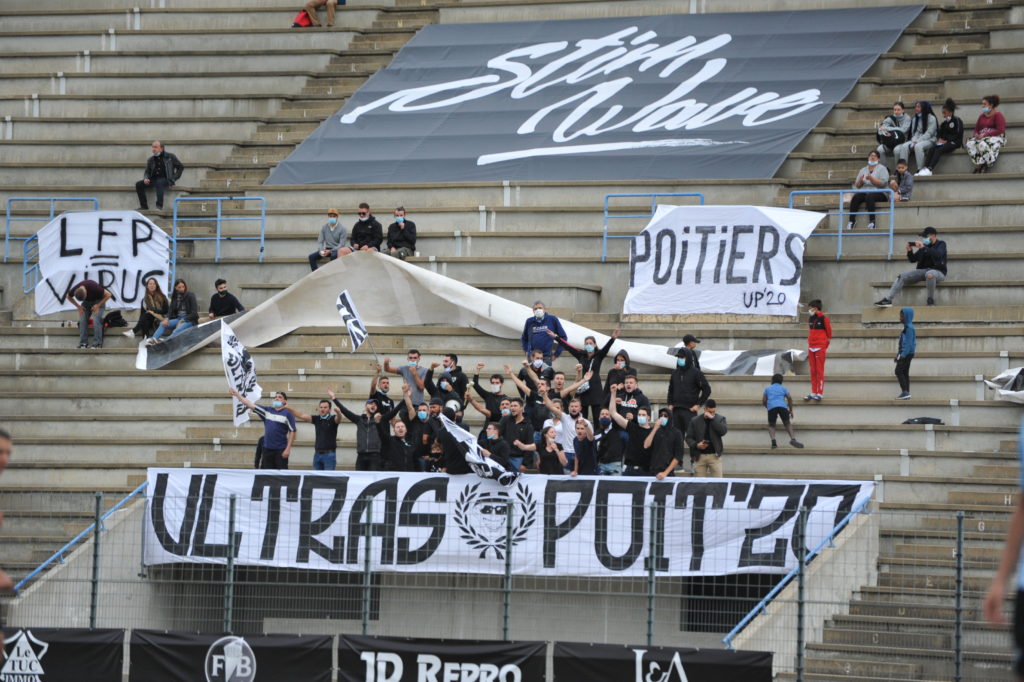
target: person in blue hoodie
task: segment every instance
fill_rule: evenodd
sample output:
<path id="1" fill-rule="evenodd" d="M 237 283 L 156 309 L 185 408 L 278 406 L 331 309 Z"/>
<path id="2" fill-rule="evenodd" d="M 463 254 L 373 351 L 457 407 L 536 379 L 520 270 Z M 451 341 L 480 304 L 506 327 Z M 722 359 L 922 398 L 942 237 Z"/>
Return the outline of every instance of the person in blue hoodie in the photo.
<path id="1" fill-rule="evenodd" d="M 895 399 L 900 400 L 907 400 L 911 399 L 909 369 L 916 350 L 916 331 L 913 324 L 914 310 L 909 307 L 903 307 L 900 312 L 900 321 L 904 326 L 899 338 L 897 356 L 893 359 L 896 365 L 895 374 L 900 384 L 901 392 Z"/>
<path id="2" fill-rule="evenodd" d="M 533 316 L 526 320 L 521 338 L 522 348 L 528 359 L 530 358 L 532 351 L 538 350 L 542 352 L 544 362 L 550 365 L 561 354 L 562 346 L 555 343 L 555 338 L 548 334 L 549 330 L 555 332 L 558 338 L 566 338 L 566 333 L 557 317 L 547 312 L 544 303 L 538 299 L 533 306 Z"/>

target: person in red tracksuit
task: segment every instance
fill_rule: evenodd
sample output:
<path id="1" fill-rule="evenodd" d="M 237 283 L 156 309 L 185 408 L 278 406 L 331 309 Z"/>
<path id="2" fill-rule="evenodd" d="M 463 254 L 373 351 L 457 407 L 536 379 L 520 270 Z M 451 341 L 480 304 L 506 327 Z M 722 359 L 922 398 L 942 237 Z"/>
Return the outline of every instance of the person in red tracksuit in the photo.
<path id="1" fill-rule="evenodd" d="M 808 344 L 808 362 L 810 367 L 811 383 L 811 393 L 803 397 L 804 401 L 814 400 L 819 402 L 823 399 L 824 383 L 824 370 L 826 354 L 832 335 L 832 329 L 829 319 L 822 311 L 822 303 L 820 299 L 813 299 L 808 305 L 810 314 L 809 321 Z"/>

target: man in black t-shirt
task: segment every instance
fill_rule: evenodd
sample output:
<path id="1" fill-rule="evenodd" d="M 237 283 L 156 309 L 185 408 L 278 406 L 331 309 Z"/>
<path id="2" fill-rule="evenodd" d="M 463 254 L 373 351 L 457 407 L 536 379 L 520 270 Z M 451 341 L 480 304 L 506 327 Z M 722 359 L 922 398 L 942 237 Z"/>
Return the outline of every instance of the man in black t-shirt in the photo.
<path id="1" fill-rule="evenodd" d="M 244 312 L 245 308 L 235 296 L 227 290 L 227 281 L 223 279 L 217 279 L 215 283 L 216 292 L 211 297 L 208 313 L 209 319 L 231 315 L 237 312 Z"/>
<path id="2" fill-rule="evenodd" d="M 319 404 L 317 414 L 311 416 L 300 412 L 288 405 L 285 407 L 294 415 L 297 420 L 312 423 L 315 430 L 315 438 L 313 464 L 313 470 L 336 470 L 337 435 L 340 418 L 340 410 L 335 408 L 333 415 L 330 400 L 322 399 Z"/>
<path id="3" fill-rule="evenodd" d="M 514 471 L 524 472 L 526 464 L 533 465 L 536 449 L 533 426 L 530 420 L 525 417 L 522 399 L 512 398 L 510 402 L 510 415 L 502 417 L 499 423 L 499 430 L 502 437 L 510 446 L 510 452 L 509 457 Z"/>
<path id="4" fill-rule="evenodd" d="M 87 340 L 88 324 L 91 316 L 93 320 L 93 348 L 102 348 L 103 340 L 103 318 L 106 304 L 112 297 L 112 293 L 95 281 L 86 279 L 71 287 L 67 299 L 79 312 L 80 342 L 78 348 L 88 348 Z"/>

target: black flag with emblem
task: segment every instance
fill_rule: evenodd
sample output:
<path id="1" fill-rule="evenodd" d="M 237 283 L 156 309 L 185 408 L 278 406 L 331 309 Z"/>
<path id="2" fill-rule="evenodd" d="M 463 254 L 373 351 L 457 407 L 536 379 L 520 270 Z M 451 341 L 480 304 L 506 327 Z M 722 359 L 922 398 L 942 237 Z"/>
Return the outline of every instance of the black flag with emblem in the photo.
<path id="1" fill-rule="evenodd" d="M 339 313 L 347 329 L 351 342 L 351 352 L 355 352 L 362 344 L 368 336 L 368 332 L 365 326 L 361 320 L 352 300 L 347 290 L 343 290 L 339 295 L 336 305 Z"/>

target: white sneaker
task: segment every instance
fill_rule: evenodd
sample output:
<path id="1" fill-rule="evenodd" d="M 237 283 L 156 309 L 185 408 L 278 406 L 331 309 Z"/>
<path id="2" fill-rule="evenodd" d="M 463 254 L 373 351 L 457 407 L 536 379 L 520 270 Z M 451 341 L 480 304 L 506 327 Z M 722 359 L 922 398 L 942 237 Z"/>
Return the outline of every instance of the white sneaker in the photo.
<path id="1" fill-rule="evenodd" d="M 918 177 L 923 177 L 932 176 L 932 171 L 926 167 L 921 169 L 920 169 L 917 174 Z"/>
<path id="2" fill-rule="evenodd" d="M 847 230 L 851 232 L 854 228 L 854 221 L 849 221 L 847 226 Z"/>
<path id="3" fill-rule="evenodd" d="M 132 330 L 128 330 L 124 332 L 123 333 L 124 336 L 130 338 L 134 338 L 135 334 Z"/>
<path id="4" fill-rule="evenodd" d="M 876 226 L 874 222 L 869 222 L 868 224 L 868 228 L 872 230 L 874 230 Z"/>

